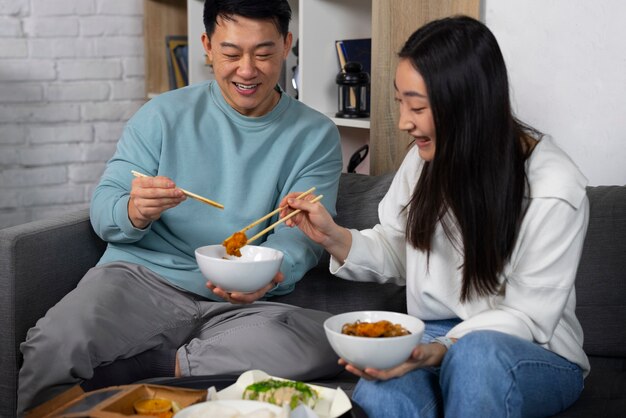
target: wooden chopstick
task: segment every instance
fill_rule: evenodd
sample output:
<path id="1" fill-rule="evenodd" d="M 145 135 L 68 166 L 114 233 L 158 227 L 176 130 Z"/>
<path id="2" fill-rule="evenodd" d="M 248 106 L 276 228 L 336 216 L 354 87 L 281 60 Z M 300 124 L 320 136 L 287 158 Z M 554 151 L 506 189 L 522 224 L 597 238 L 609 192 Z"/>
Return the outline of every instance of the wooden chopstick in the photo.
<path id="1" fill-rule="evenodd" d="M 220 209 L 224 209 L 224 206 L 222 204 L 218 203 L 186 190 L 179 187 L 177 188 L 180 190 L 186 195 L 202 202 Z M 131 170 L 131 173 L 136 177 L 151 177 L 149 176 L 138 172 L 134 170 Z"/>
<path id="2" fill-rule="evenodd" d="M 281 223 L 284 222 L 302 211 L 298 209 L 271 225 L 247 240 L 247 244 L 249 244 L 257 239 L 274 228 Z M 320 195 L 309 202 L 314 203 L 320 201 L 323 197 L 323 195 Z"/>
<path id="3" fill-rule="evenodd" d="M 263 221 L 269 218 L 282 210 L 285 207 L 278 207 L 278 208 L 258 219 L 239 231 L 243 233 L 257 225 Z M 304 197 L 313 192 L 316 188 L 317 187 L 313 187 L 308 190 L 297 196 L 296 199 L 300 199 Z M 231 235 L 229 238 L 233 237 Z"/>

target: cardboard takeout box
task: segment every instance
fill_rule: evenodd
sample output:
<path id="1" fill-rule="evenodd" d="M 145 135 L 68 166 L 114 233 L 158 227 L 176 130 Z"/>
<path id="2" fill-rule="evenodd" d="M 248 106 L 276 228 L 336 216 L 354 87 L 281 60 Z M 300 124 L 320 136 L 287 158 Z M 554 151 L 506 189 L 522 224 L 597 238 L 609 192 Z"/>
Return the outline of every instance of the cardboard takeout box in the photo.
<path id="1" fill-rule="evenodd" d="M 135 413 L 133 405 L 135 401 L 147 398 L 161 398 L 168 399 L 174 402 L 181 408 L 206 400 L 207 390 L 200 390 L 145 384 L 136 384 L 110 387 L 85 393 L 78 385 L 55 398 L 37 407 L 27 413 L 25 418 L 47 418 L 51 417 L 76 418 L 80 417 L 109 418 L 138 417 L 142 416 Z"/>

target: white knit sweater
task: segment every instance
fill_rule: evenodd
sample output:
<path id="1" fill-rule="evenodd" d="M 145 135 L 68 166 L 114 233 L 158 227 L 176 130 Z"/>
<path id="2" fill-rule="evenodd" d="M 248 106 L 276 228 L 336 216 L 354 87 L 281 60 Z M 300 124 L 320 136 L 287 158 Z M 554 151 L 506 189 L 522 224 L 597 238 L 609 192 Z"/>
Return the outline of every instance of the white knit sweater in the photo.
<path id="1" fill-rule="evenodd" d="M 581 366 L 586 375 L 589 370 L 589 362 L 582 348 L 583 331 L 575 315 L 576 300 L 574 282 L 588 222 L 589 208 L 585 187 L 588 182 L 575 165 L 550 137 L 544 137 L 537 145 L 526 165 L 531 194 L 526 196 L 527 207 L 513 252 L 499 279 L 503 290 L 497 295 L 473 299 L 469 302 L 460 303 L 463 257 L 458 248 L 448 239 L 440 224 L 436 230 L 428 264 L 426 253 L 417 250 L 405 241 L 406 212 L 401 210 L 409 200 L 423 166 L 415 147 L 410 150 L 398 171 L 388 192 L 379 205 L 380 224 L 371 229 L 362 231 L 351 230 L 353 242 L 348 256 L 344 263 L 331 259 L 330 271 L 343 279 L 359 281 L 391 282 L 406 285 L 408 313 L 426 321 L 458 317 L 463 321 L 449 331 L 448 337 L 460 338 L 473 330 L 496 330 L 533 341 Z"/>

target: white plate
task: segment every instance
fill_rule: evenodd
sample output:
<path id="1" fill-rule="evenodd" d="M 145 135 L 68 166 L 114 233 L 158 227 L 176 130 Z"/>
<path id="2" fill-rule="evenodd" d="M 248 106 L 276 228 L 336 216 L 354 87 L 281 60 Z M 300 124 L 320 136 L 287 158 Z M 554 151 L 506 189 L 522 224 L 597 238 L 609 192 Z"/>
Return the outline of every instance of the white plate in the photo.
<path id="1" fill-rule="evenodd" d="M 181 410 L 173 417 L 178 418 L 220 418 L 233 416 L 228 412 L 244 414 L 260 410 L 267 410 L 274 413 L 277 417 L 281 416 L 282 408 L 268 403 L 248 400 L 215 400 L 192 405 Z"/>
<path id="2" fill-rule="evenodd" d="M 318 392 L 319 398 L 313 411 L 321 418 L 335 418 L 340 416 L 351 409 L 352 406 L 349 398 L 341 388 L 333 389 L 316 385 L 309 385 Z M 259 370 L 251 370 L 242 374 L 234 384 L 223 389 L 216 394 L 217 400 L 240 400 L 246 387 L 253 383 L 260 381 L 269 379 L 286 380 L 282 378 L 271 376 L 264 372 Z"/>

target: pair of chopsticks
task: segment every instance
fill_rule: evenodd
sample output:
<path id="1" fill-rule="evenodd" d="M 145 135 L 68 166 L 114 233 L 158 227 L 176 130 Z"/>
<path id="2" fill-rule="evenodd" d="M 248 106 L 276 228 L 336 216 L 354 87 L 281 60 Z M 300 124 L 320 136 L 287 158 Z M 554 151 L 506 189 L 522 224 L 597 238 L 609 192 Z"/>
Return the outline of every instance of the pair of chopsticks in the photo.
<path id="1" fill-rule="evenodd" d="M 258 219 L 239 231 L 237 232 L 241 232 L 244 233 L 248 230 L 281 211 L 284 207 L 278 207 L 278 208 Z M 308 190 L 297 196 L 296 199 L 300 199 L 304 197 L 313 192 L 313 191 L 317 188 L 313 187 Z M 232 234 L 229 238 L 229 239 L 232 238 Z"/>
<path id="2" fill-rule="evenodd" d="M 186 195 L 197 200 L 212 206 L 220 209 L 224 209 L 223 205 L 201 196 L 186 190 L 179 187 L 177 188 L 180 190 Z M 134 170 L 131 170 L 131 173 L 136 177 L 150 177 L 150 176 L 140 173 Z"/>
<path id="3" fill-rule="evenodd" d="M 288 215 L 274 223 L 247 240 L 247 244 L 251 243 L 280 224 L 301 212 L 301 210 L 297 209 Z M 261 220 L 265 219 L 275 213 L 283 209 L 285 207 L 280 207 L 276 209 L 276 210 L 269 214 L 264 216 Z M 298 199 L 302 198 L 314 190 L 316 188 L 313 188 L 308 191 L 296 197 Z M 314 203 L 320 201 L 323 197 L 323 195 L 319 195 L 309 202 Z M 256 221 L 257 223 L 261 221 Z"/>
<path id="4" fill-rule="evenodd" d="M 271 225 L 251 238 L 246 240 L 246 243 L 250 243 L 269 231 L 281 223 L 300 212 L 300 209 L 290 214 L 284 218 Z M 255 226 L 274 215 L 281 211 L 285 207 L 279 207 L 265 215 L 242 229 L 238 232 L 244 233 Z M 301 199 L 313 192 L 317 188 L 313 187 L 308 190 L 302 193 L 295 198 L 297 199 Z M 319 195 L 321 196 L 316 197 L 313 201 L 319 201 L 324 195 Z M 231 239 L 234 236 L 232 235 L 226 239 L 225 242 Z"/>

